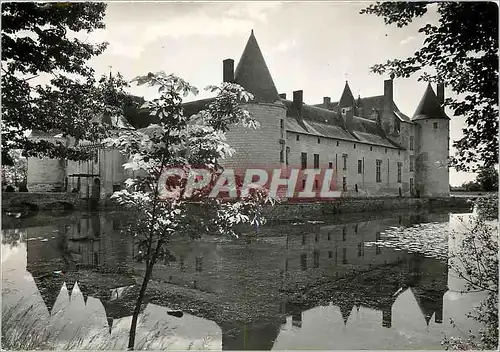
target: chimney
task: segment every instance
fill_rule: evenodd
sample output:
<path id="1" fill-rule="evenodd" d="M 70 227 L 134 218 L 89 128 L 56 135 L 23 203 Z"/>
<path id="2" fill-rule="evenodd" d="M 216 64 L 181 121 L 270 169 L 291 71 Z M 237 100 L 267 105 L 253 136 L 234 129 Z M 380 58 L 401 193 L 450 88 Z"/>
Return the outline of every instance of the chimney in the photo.
<path id="1" fill-rule="evenodd" d="M 223 82 L 233 82 L 234 80 L 234 60 L 232 59 L 225 59 L 227 60 L 223 60 Z"/>
<path id="2" fill-rule="evenodd" d="M 393 112 L 392 111 L 393 93 L 393 81 L 394 80 L 390 79 L 384 81 L 384 110 Z"/>
<path id="3" fill-rule="evenodd" d="M 286 99 L 286 93 L 282 93 L 278 95 L 280 96 L 279 97 L 282 99 Z"/>
<path id="4" fill-rule="evenodd" d="M 439 103 L 441 107 L 444 105 L 444 98 L 445 100 L 444 93 L 444 84 L 442 83 L 438 83 L 437 86 L 437 98 Z"/>
<path id="5" fill-rule="evenodd" d="M 323 100 L 323 104 L 326 109 L 329 109 L 331 101 L 331 98 L 329 97 L 324 97 Z"/>
<path id="6" fill-rule="evenodd" d="M 441 324 L 443 320 L 443 299 L 441 298 L 438 305 L 437 309 L 435 311 L 435 322 Z"/>
<path id="7" fill-rule="evenodd" d="M 293 105 L 295 109 L 296 109 L 300 112 L 302 108 L 303 100 L 303 90 L 293 91 Z"/>
<path id="8" fill-rule="evenodd" d="M 382 311 L 383 318 L 382 319 L 382 326 L 388 328 L 390 328 L 392 325 L 392 307 L 388 307 Z"/>
<path id="9" fill-rule="evenodd" d="M 393 135 L 394 129 L 393 104 L 393 80 L 389 79 L 384 81 L 384 91 L 383 108 L 380 116 L 381 126 L 387 136 Z"/>

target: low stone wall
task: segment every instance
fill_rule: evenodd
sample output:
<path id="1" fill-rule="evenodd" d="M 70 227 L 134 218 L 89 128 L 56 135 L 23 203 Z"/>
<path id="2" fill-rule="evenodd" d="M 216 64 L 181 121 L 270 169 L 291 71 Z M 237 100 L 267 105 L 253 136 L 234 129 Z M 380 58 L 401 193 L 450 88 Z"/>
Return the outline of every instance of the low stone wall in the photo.
<path id="1" fill-rule="evenodd" d="M 42 193 L 22 192 L 2 192 L 2 211 L 16 210 L 20 207 L 28 207 L 32 210 L 51 210 L 55 208 L 80 209 L 86 207 L 87 202 L 81 198 L 79 194 L 60 192 L 46 192 Z"/>
<path id="2" fill-rule="evenodd" d="M 284 221 L 333 214 L 359 213 L 368 212 L 378 212 L 396 210 L 425 210 L 429 210 L 443 208 L 455 208 L 470 209 L 471 205 L 467 198 L 456 198 L 452 197 L 446 198 L 393 198 L 344 198 L 326 203 L 302 203 L 298 204 L 284 203 L 266 207 L 265 212 L 266 217 L 271 220 L 279 219 Z"/>

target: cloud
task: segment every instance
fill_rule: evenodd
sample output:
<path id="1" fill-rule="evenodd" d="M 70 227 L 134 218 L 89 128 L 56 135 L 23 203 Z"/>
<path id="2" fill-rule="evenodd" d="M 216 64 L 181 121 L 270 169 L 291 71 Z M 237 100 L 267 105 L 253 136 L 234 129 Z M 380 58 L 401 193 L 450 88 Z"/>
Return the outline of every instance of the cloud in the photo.
<path id="1" fill-rule="evenodd" d="M 168 37 L 176 39 L 189 36 L 231 36 L 237 34 L 245 34 L 254 27 L 255 22 L 266 22 L 270 11 L 281 5 L 280 3 L 253 3 L 231 4 L 232 5 L 214 3 L 213 6 L 204 7 L 162 20 L 156 19 L 144 22 L 143 17 L 133 21 L 119 21 L 115 20 L 106 24 L 106 29 L 92 33 L 89 39 L 96 42 L 105 40 L 109 42 L 108 53 L 114 55 L 128 57 L 134 59 L 140 57 L 147 45 L 162 38 Z M 168 9 L 167 6 L 161 9 Z M 157 7 L 156 11 L 161 11 Z"/>
<path id="2" fill-rule="evenodd" d="M 416 39 L 414 36 L 409 36 L 400 41 L 400 44 L 403 45 L 407 44 L 412 41 Z"/>
<path id="3" fill-rule="evenodd" d="M 281 42 L 277 45 L 276 50 L 276 51 L 283 52 L 287 51 L 291 49 L 296 46 L 296 42 L 295 39 L 291 40 L 287 39 L 287 40 Z"/>

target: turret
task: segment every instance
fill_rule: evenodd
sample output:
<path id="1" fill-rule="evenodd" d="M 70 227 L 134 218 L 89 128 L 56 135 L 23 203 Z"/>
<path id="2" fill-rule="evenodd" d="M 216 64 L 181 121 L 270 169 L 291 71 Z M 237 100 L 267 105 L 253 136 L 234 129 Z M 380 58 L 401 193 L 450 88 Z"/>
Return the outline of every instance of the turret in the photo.
<path id="1" fill-rule="evenodd" d="M 355 111 L 356 103 L 354 97 L 347 81 L 346 81 L 344 89 L 341 97 L 339 101 L 339 105 L 340 113 L 348 130 L 352 133 L 352 122 Z"/>
<path id="2" fill-rule="evenodd" d="M 412 119 L 418 126 L 417 130 L 416 147 L 416 158 L 415 165 L 416 173 L 415 177 L 417 194 L 423 197 L 436 197 L 449 196 L 449 170 L 448 166 L 449 154 L 449 118 L 445 113 L 443 108 L 444 98 L 444 87 L 442 84 L 438 85 L 439 99 L 429 83 Z"/>
<path id="3" fill-rule="evenodd" d="M 233 81 L 241 86 L 253 95 L 254 99 L 243 106 L 262 126 L 257 130 L 248 128 L 238 125 L 233 127 L 227 134 L 228 143 L 236 150 L 234 155 L 221 161 L 226 166 L 240 167 L 243 165 L 249 168 L 249 163 L 256 165 L 284 165 L 286 157 L 286 108 L 280 99 L 286 99 L 286 95 L 279 95 L 255 36 L 253 29 L 233 74 L 233 61 L 229 59 L 224 60 L 223 67 L 223 77 L 226 82 Z M 254 147 L 248 149 L 248 143 L 252 143 Z M 277 151 L 270 156 L 270 150 Z"/>

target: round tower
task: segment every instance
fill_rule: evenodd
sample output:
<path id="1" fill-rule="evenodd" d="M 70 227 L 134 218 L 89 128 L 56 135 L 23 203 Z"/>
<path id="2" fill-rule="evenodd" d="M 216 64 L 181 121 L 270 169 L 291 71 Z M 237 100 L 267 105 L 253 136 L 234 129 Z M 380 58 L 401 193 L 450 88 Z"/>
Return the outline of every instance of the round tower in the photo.
<path id="1" fill-rule="evenodd" d="M 66 166 L 65 160 L 61 159 L 55 159 L 32 157 L 28 157 L 27 164 L 27 187 L 29 192 L 66 192 L 65 186 Z M 54 143 L 57 141 L 64 143 L 64 138 L 60 138 L 56 137 L 52 134 L 37 132 L 33 132 L 30 138 L 34 140 L 45 140 Z"/>
<path id="2" fill-rule="evenodd" d="M 233 156 L 222 161 L 227 166 L 247 168 L 260 168 L 270 166 L 274 168 L 285 163 L 286 155 L 286 108 L 280 99 L 270 72 L 252 30 L 237 67 L 233 72 L 234 62 L 231 58 L 223 61 L 223 71 L 224 81 L 237 83 L 255 97 L 242 107 L 256 120 L 260 123 L 260 128 L 256 129 L 247 128 L 242 126 L 233 126 L 227 134 L 227 142 L 237 151 Z M 298 106 L 302 104 L 302 92 L 297 90 L 294 94 L 294 100 Z M 252 147 L 248 148 L 251 143 Z"/>
<path id="3" fill-rule="evenodd" d="M 429 83 L 412 119 L 418 126 L 417 131 L 415 168 L 416 172 L 415 178 L 415 190 L 416 194 L 422 197 L 449 197 L 449 169 L 448 165 L 449 159 L 449 119 L 445 113 L 443 108 L 444 98 L 444 87 L 442 84 L 438 85 L 438 96 L 436 94 Z"/>

